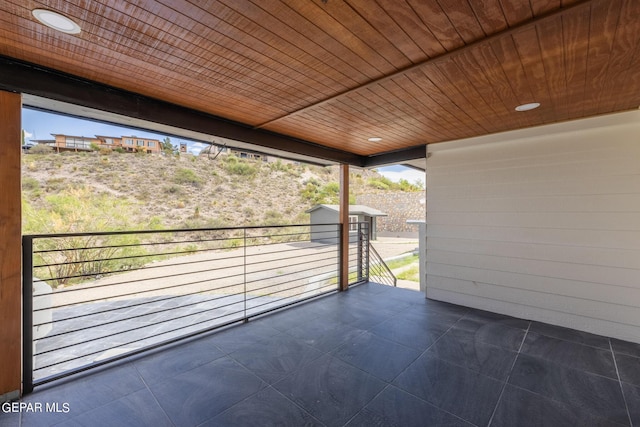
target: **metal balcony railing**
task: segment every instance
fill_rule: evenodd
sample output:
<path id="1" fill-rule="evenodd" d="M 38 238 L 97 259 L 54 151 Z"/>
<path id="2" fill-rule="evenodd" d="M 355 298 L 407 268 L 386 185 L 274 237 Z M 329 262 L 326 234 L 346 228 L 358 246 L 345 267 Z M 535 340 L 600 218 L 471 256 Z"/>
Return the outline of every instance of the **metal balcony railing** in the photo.
<path id="1" fill-rule="evenodd" d="M 340 248 L 340 224 L 271 226 L 229 228 L 35 235 L 23 235 L 24 333 L 24 388 L 27 393 L 36 385 L 41 384 L 183 338 L 234 323 L 338 290 L 340 251 L 347 250 L 349 254 L 349 284 L 368 281 L 369 275 L 369 245 L 367 223 L 361 223 L 351 237 L 348 248 Z"/>
<path id="2" fill-rule="evenodd" d="M 369 268 L 368 279 L 370 281 L 395 287 L 397 284 L 397 279 L 396 277 L 382 258 L 371 244 L 369 244 L 370 260 L 368 264 Z"/>

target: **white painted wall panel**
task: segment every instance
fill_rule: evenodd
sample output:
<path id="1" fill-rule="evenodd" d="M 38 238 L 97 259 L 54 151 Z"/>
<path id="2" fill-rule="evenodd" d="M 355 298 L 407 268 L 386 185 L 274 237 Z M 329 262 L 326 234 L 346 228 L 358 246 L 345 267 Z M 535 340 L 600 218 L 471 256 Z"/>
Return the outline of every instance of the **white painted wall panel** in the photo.
<path id="1" fill-rule="evenodd" d="M 427 297 L 640 342 L 640 112 L 634 112 L 430 146 L 427 168 Z"/>

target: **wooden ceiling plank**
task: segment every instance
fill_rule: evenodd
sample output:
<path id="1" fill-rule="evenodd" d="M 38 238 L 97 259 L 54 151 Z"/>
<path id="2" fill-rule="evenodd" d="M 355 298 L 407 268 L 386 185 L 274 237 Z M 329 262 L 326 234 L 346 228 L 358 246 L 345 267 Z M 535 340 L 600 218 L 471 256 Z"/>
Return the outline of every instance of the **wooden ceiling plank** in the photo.
<path id="1" fill-rule="evenodd" d="M 558 121 L 564 121 L 569 119 L 568 108 L 568 100 L 566 99 L 567 87 L 567 80 L 565 76 L 565 67 L 562 26 L 561 17 L 544 22 L 536 26 L 537 33 L 546 76 L 550 91 L 553 97 L 557 115 L 556 117 Z"/>
<path id="2" fill-rule="evenodd" d="M 411 73 L 412 79 L 421 89 L 425 93 L 439 105 L 441 106 L 443 113 L 446 112 L 454 122 L 454 128 L 467 127 L 477 134 L 485 134 L 486 130 L 477 123 L 463 110 L 451 100 L 447 94 L 443 93 L 437 85 L 423 69 L 421 69 Z"/>
<path id="3" fill-rule="evenodd" d="M 533 14 L 529 0 L 500 0 L 505 17 L 510 27 L 516 26 L 533 18 Z"/>
<path id="4" fill-rule="evenodd" d="M 512 104 L 505 104 L 510 111 L 516 106 L 525 103 L 533 102 L 535 97 L 528 83 L 523 65 L 514 42 L 513 37 L 504 37 L 490 44 L 493 52 L 500 64 L 504 74 L 507 83 L 510 85 L 513 96 L 511 99 Z"/>
<path id="5" fill-rule="evenodd" d="M 501 7 L 500 0 L 470 0 L 470 6 L 485 34 L 493 34 L 507 29 L 509 26 Z"/>
<path id="6" fill-rule="evenodd" d="M 298 84 L 297 89 L 302 93 L 311 93 L 307 89 L 314 89 L 316 98 L 318 93 L 323 93 L 328 89 L 323 84 L 317 89 L 319 83 L 311 86 L 308 79 L 296 68 L 288 64 L 277 63 L 269 60 L 263 52 L 247 49 L 243 51 L 244 56 L 239 56 L 237 52 L 230 49 L 234 41 L 225 35 L 220 34 L 218 29 L 206 26 L 198 21 L 193 27 L 191 34 L 194 41 L 190 43 L 191 47 L 188 51 L 192 54 L 196 51 L 202 52 L 198 55 L 203 58 L 205 64 L 212 69 L 211 64 L 217 64 L 221 66 L 220 62 L 227 58 L 242 58 L 243 63 L 237 66 L 247 70 L 255 69 L 259 70 L 258 75 L 262 74 L 267 78 L 271 79 L 271 84 L 279 85 L 285 93 L 289 88 L 281 82 L 286 80 L 290 82 L 294 81 Z M 188 26 L 187 17 L 181 14 L 178 22 Z M 280 70 L 277 75 L 273 74 L 275 64 Z M 164 8 L 162 13 L 166 16 L 168 12 Z M 256 68 L 255 64 L 262 64 Z M 291 61 L 294 66 L 296 61 Z M 330 83 L 335 86 L 336 82 Z M 261 82 L 257 81 L 256 86 Z"/>
<path id="7" fill-rule="evenodd" d="M 637 29 L 638 16 L 640 16 L 640 5 L 637 1 L 631 0 L 623 1 L 619 19 L 619 24 L 616 30 L 613 47 L 609 60 L 607 74 L 605 80 L 606 82 L 602 89 L 602 96 L 598 103 L 599 109 L 607 109 L 604 102 L 609 94 L 617 93 L 616 87 L 623 87 L 624 89 L 620 95 L 620 105 L 625 105 L 623 98 L 628 97 L 632 100 L 637 98 L 640 93 L 640 87 L 631 85 L 635 77 L 640 72 L 640 68 L 634 67 L 633 64 L 634 55 L 630 52 L 637 52 L 640 41 L 640 33 Z M 612 103 L 613 107 L 618 104 L 615 100 Z M 638 94 L 634 97 L 633 89 Z"/>
<path id="8" fill-rule="evenodd" d="M 235 11 L 224 7 L 227 15 L 233 15 L 237 25 L 245 25 L 249 27 L 244 34 L 252 34 L 252 36 L 239 41 L 235 34 L 243 31 L 213 16 L 207 11 L 201 9 L 202 16 L 197 27 L 202 34 L 199 43 L 193 43 L 197 46 L 201 45 L 208 47 L 212 40 L 217 40 L 217 50 L 223 49 L 221 52 L 212 52 L 211 60 L 219 56 L 225 57 L 232 53 L 241 54 L 256 65 L 247 68 L 260 69 L 278 71 L 278 76 L 273 77 L 281 82 L 286 80 L 298 82 L 295 89 L 303 93 L 313 88 L 315 98 L 320 94 L 338 90 L 343 87 L 340 81 L 342 75 L 329 76 L 319 72 L 321 68 L 299 48 L 293 43 L 289 43 L 281 38 L 274 39 L 274 33 L 265 33 L 263 28 L 255 25 L 247 19 L 236 15 Z M 284 45 L 293 52 L 295 56 L 284 54 Z M 266 41 L 270 39 L 277 48 L 272 50 Z M 216 10 L 223 9 L 222 5 L 216 3 Z M 272 57 L 265 55 L 266 51 L 272 52 Z M 207 25 L 208 20 L 212 20 L 211 25 Z M 263 38 L 257 39 L 258 33 Z M 238 46 L 246 46 L 240 50 Z"/>
<path id="9" fill-rule="evenodd" d="M 464 45 L 464 41 L 458 33 L 446 14 L 441 7 L 437 0 L 408 0 L 408 2 L 419 17 L 431 31 L 446 51 L 452 51 Z"/>
<path id="10" fill-rule="evenodd" d="M 499 39 L 491 43 L 492 50 L 495 55 L 502 70 L 506 83 L 511 89 L 509 97 L 503 99 L 510 116 L 517 119 L 521 124 L 520 127 L 529 127 L 539 123 L 539 115 L 535 112 L 532 114 L 531 112 L 525 113 L 515 111 L 515 106 L 538 101 L 536 96 L 531 89 L 519 54 L 512 36 Z"/>
<path id="11" fill-rule="evenodd" d="M 304 53 L 298 53 L 299 57 L 304 61 L 307 67 L 325 74 L 335 82 L 340 84 L 340 88 L 350 87 L 368 80 L 367 75 L 363 73 L 361 68 L 353 65 L 348 59 L 353 59 L 356 63 L 359 58 L 350 53 L 342 52 L 341 56 L 327 47 L 338 45 L 312 23 L 302 17 L 286 6 L 275 2 L 245 2 L 240 6 L 241 2 L 223 0 L 226 5 L 267 30 L 277 34 L 280 39 L 287 42 L 278 42 L 278 48 L 291 49 L 290 43 Z M 271 14 L 270 9 L 274 7 L 278 9 Z M 290 18 L 285 20 L 279 16 L 283 15 Z M 332 91 L 339 90 L 334 87 Z"/>
<path id="12" fill-rule="evenodd" d="M 585 100 L 582 105 L 583 109 L 582 115 L 587 116 L 597 115 L 600 102 L 603 96 L 602 90 L 606 87 L 607 83 L 606 79 L 615 37 L 619 22 L 622 2 L 618 1 L 604 2 L 600 1 L 593 4 L 591 14 L 588 55 L 587 60 L 587 72 L 585 80 Z"/>
<path id="13" fill-rule="evenodd" d="M 424 52 L 407 33 L 404 28 L 397 24 L 387 11 L 387 7 L 382 7 L 376 2 L 369 0 L 346 0 L 347 3 L 364 19 L 384 37 L 412 63 L 417 63 L 423 61 L 428 57 Z M 389 1 L 382 0 L 380 1 L 389 4 L 396 4 L 398 0 Z"/>
<path id="14" fill-rule="evenodd" d="M 122 68 L 122 64 L 131 58 L 124 57 L 120 60 L 114 60 L 110 67 L 116 77 L 115 81 L 107 81 L 103 83 L 121 87 L 126 90 L 136 91 L 151 97 L 159 97 L 163 91 L 163 87 L 158 87 L 158 76 L 149 76 L 141 62 L 139 67 L 133 66 Z M 82 57 L 62 50 L 56 50 L 50 53 L 52 59 L 49 64 L 42 56 L 41 50 L 36 48 L 30 48 L 30 54 L 22 59 L 34 63 L 39 62 L 44 65 L 72 74 L 78 69 L 82 68 L 92 74 L 98 74 L 105 69 L 101 65 L 83 61 Z M 211 110 L 211 95 L 218 92 L 221 99 L 229 99 L 236 94 L 220 87 L 209 88 L 205 85 L 197 86 L 184 82 L 181 87 L 189 94 L 189 100 L 198 99 L 200 95 L 207 96 L 207 111 Z M 236 99 L 235 103 L 240 103 L 247 112 L 245 118 L 255 120 L 257 115 L 268 113 L 274 114 L 265 110 L 264 105 L 251 98 L 246 99 Z M 175 81 L 181 81 L 182 75 L 174 71 L 158 70 L 167 80 Z M 182 100 L 175 97 L 175 93 L 169 91 L 164 94 L 175 103 L 179 105 L 184 105 Z M 224 108 L 217 113 L 222 116 L 230 117 L 233 112 L 237 111 L 237 107 L 229 109 Z M 15 35 L 17 43 L 29 35 Z M 69 64 L 64 67 L 60 64 Z M 126 80 L 121 76 L 127 76 Z M 150 89 L 145 91 L 145 87 Z"/>
<path id="15" fill-rule="evenodd" d="M 439 140 L 439 138 L 446 137 L 435 128 L 426 123 L 421 117 L 420 110 L 412 107 L 404 101 L 412 96 L 404 89 L 390 82 L 384 84 L 377 87 L 367 89 L 374 94 L 365 98 L 373 100 L 376 104 L 377 109 L 381 108 L 389 112 L 390 118 L 389 123 L 400 130 L 398 132 L 401 136 L 404 128 L 405 129 L 420 137 L 418 143 L 425 143 L 429 141 Z M 393 91 L 392 87 L 396 88 L 397 92 Z M 357 94 L 360 96 L 366 96 L 362 94 Z"/>
<path id="16" fill-rule="evenodd" d="M 353 132 L 348 129 L 338 132 L 331 129 L 327 130 L 315 130 L 313 136 L 318 138 L 323 141 L 323 145 L 340 150 L 349 151 L 361 156 L 372 150 L 371 149 L 368 142 L 361 143 L 357 142 L 357 138 L 354 137 Z M 275 124 L 270 130 L 275 131 L 281 129 L 294 137 L 298 138 L 302 135 L 309 135 L 308 129 L 318 125 L 308 117 L 299 117 L 295 122 L 282 124 L 282 123 Z"/>
<path id="17" fill-rule="evenodd" d="M 370 124 L 366 127 L 367 131 L 362 139 L 365 140 L 369 137 L 381 135 L 370 135 L 370 129 L 376 129 L 377 134 L 383 134 L 394 135 L 392 139 L 388 138 L 387 142 L 402 138 L 403 134 L 417 124 L 414 118 L 397 110 L 395 111 L 390 110 L 388 103 L 377 94 L 371 92 L 371 94 L 352 94 L 348 97 L 337 100 L 332 105 L 337 107 L 346 112 L 351 111 L 357 111 L 360 120 Z"/>
<path id="18" fill-rule="evenodd" d="M 589 46 L 589 26 L 591 15 L 591 8 L 586 8 L 571 14 L 567 14 L 562 17 L 562 22 L 564 46 L 565 56 L 564 54 L 567 85 L 567 90 L 566 95 L 568 99 L 568 105 L 570 118 L 579 116 L 585 101 L 585 88 L 587 61 Z"/>
<path id="19" fill-rule="evenodd" d="M 444 108 L 425 91 L 420 86 L 415 72 L 410 74 L 394 78 L 392 82 L 405 90 L 407 94 L 407 101 L 411 107 L 416 111 L 420 111 L 425 117 L 425 125 L 435 130 L 442 135 L 444 140 L 455 139 L 457 134 L 453 130 L 460 127 L 460 122 L 448 111 Z M 426 115 L 424 111 L 430 112 Z"/>
<path id="20" fill-rule="evenodd" d="M 472 122 L 480 129 L 483 134 L 489 133 L 488 127 L 481 113 L 473 106 L 456 85 L 457 82 L 452 81 L 446 73 L 446 66 L 444 70 L 439 67 L 440 63 L 438 63 L 425 69 L 425 73 L 438 89 L 440 93 L 444 93 L 450 103 L 456 107 L 461 117 L 467 117 L 469 121 L 465 120 L 464 124 L 468 125 Z"/>
<path id="21" fill-rule="evenodd" d="M 531 9 L 534 16 L 539 16 L 545 14 L 562 7 L 562 0 L 530 0 L 531 5 Z"/>
<path id="22" fill-rule="evenodd" d="M 504 92 L 508 82 L 504 82 L 505 76 L 500 70 L 500 66 L 495 58 L 489 46 L 457 56 L 453 59 L 460 70 L 466 70 L 466 77 L 470 83 L 485 101 L 492 112 L 492 122 L 499 123 L 509 120 L 510 111 L 508 99 L 506 102 L 499 92 Z M 503 86 L 502 91 L 495 90 L 496 86 Z M 488 61 L 487 57 L 491 58 L 494 61 Z M 483 55 L 481 50 L 485 50 Z"/>
<path id="23" fill-rule="evenodd" d="M 344 45 L 340 43 L 325 31 L 318 27 L 314 21 L 310 21 L 299 13 L 283 3 L 258 1 L 256 5 L 294 29 L 316 43 L 323 50 L 323 54 L 318 54 L 321 60 L 325 60 L 328 64 L 332 64 L 332 61 L 339 61 L 343 66 L 335 65 L 351 79 L 356 80 L 359 84 L 363 82 L 379 76 L 379 72 L 375 70 L 372 66 Z"/>
<path id="24" fill-rule="evenodd" d="M 399 103 L 405 104 L 414 117 L 418 118 L 421 124 L 421 131 L 428 135 L 433 134 L 437 139 L 425 137 L 425 142 L 432 142 L 436 140 L 446 140 L 455 138 L 454 134 L 449 131 L 448 126 L 443 126 L 443 122 L 448 123 L 448 119 L 440 114 L 441 107 L 428 96 L 417 97 L 423 92 L 406 76 L 401 76 L 384 83 L 385 88 L 391 85 L 395 86 L 395 90 L 390 90 Z M 402 93 L 402 96 L 395 95 L 397 93 Z M 429 111 L 429 114 L 425 114 L 424 111 Z"/>
<path id="25" fill-rule="evenodd" d="M 197 71 L 200 71 L 199 79 L 204 74 L 202 65 L 193 62 L 187 57 L 173 59 L 173 56 L 169 56 L 164 58 L 158 58 L 156 62 L 156 66 L 162 66 L 162 64 L 172 63 L 174 67 L 182 69 L 185 73 Z M 181 49 L 175 49 L 171 46 L 164 46 L 162 43 L 153 48 L 153 52 L 162 51 L 171 54 L 174 52 L 181 52 Z M 264 86 L 269 86 L 269 82 L 263 82 L 264 85 L 261 89 L 256 87 L 255 92 L 252 96 L 260 97 L 260 92 L 264 91 Z M 100 35 L 92 41 L 99 45 L 103 40 L 107 40 L 110 38 Z M 106 17 L 103 23 L 104 28 L 108 29 L 109 18 L 110 14 L 106 13 Z M 135 55 L 141 59 L 145 61 L 144 54 L 141 50 L 140 53 Z M 121 26 L 120 24 L 116 24 L 112 31 L 113 32 L 117 31 Z M 289 98 L 296 99 L 296 94 L 292 91 Z M 193 64 L 193 67 L 185 67 L 182 62 L 189 64 Z M 130 49 L 130 43 L 127 43 L 124 49 Z M 110 47 L 113 49 L 118 49 L 117 45 Z M 272 83 L 276 83 L 278 80 L 273 79 Z M 241 69 L 251 69 L 248 67 L 244 67 Z M 236 84 L 232 80 L 231 85 Z M 113 13 L 121 13 L 116 11 Z M 206 45 L 206 43 L 202 43 L 201 44 Z M 298 99 L 300 94 L 298 93 Z"/>
<path id="26" fill-rule="evenodd" d="M 620 76 L 619 80 L 623 86 L 632 89 L 626 93 L 626 96 L 614 96 L 613 102 L 608 105 L 612 105 L 609 111 L 614 112 L 640 108 L 640 43 L 638 43 L 634 53 L 629 55 L 631 59 L 628 70 Z"/>
<path id="27" fill-rule="evenodd" d="M 93 38 L 55 36 L 47 30 L 22 30 L 11 35 L 16 41 L 5 47 L 0 43 L 0 53 L 23 55 L 38 62 L 39 46 L 26 49 L 24 40 L 37 40 L 42 46 L 51 46 L 48 52 L 41 52 L 42 63 L 57 67 L 62 66 L 71 73 L 81 69 L 83 77 L 137 90 L 135 84 L 145 84 L 148 94 L 188 105 L 229 112 L 254 124 L 257 116 L 276 118 L 293 111 L 280 122 L 305 137 L 312 132 L 304 126 L 312 124 L 314 142 L 323 143 L 323 137 L 341 138 L 340 142 L 369 155 L 381 150 L 358 136 L 377 128 L 388 139 L 388 147 L 467 133 L 492 133 L 507 126 L 519 126 L 575 118 L 594 111 L 594 114 L 615 110 L 616 105 L 627 106 L 639 99 L 638 72 L 629 68 L 638 63 L 638 0 L 499 0 L 500 13 L 493 16 L 498 28 L 508 22 L 512 27 L 497 36 L 494 35 L 478 43 L 466 44 L 481 32 L 488 32 L 488 17 L 481 17 L 478 0 L 397 0 L 393 14 L 389 6 L 392 0 L 378 0 L 372 8 L 385 14 L 372 15 L 361 0 L 327 7 L 319 0 L 309 1 L 293 10 L 288 5 L 262 6 L 258 0 L 249 4 L 251 13 L 243 13 L 245 3 L 232 3 L 231 0 L 210 1 L 204 6 L 217 20 L 198 11 L 189 17 L 205 22 L 189 22 L 177 0 L 123 1 L 123 12 L 113 11 L 112 3 L 93 0 L 95 15 L 62 0 L 47 0 L 52 5 L 74 9 L 83 14 Z M 440 10 L 440 15 L 430 19 L 446 19 L 449 29 L 435 29 L 428 41 L 431 49 L 442 53 L 401 69 L 395 59 L 410 57 L 426 50 L 418 39 L 403 45 L 418 29 L 402 28 L 401 35 L 378 26 L 386 21 L 390 28 L 401 27 L 395 15 L 420 23 L 427 9 Z M 320 42 L 312 36 L 302 37 L 300 29 L 306 26 L 322 33 L 316 23 L 317 16 L 341 21 L 356 16 L 359 27 L 350 31 L 347 23 L 335 32 L 348 37 L 348 43 L 331 35 L 325 35 L 350 55 L 334 54 L 330 46 L 318 48 Z M 565 97 L 565 100 L 550 101 L 558 115 L 545 108 L 504 120 L 512 115 L 510 101 L 528 90 L 534 96 L 544 90 L 550 100 Z M 384 57 L 387 48 L 394 59 L 385 58 L 397 71 L 380 77 L 366 78 L 363 71 L 343 78 L 357 68 L 351 58 L 385 68 L 384 61 L 376 63 L 375 54 Z M 494 57 L 487 62 L 497 68 L 478 71 L 468 66 L 477 61 L 472 52 L 492 45 Z M 282 8 L 298 16 L 301 8 L 314 12 L 295 22 L 295 27 L 277 19 L 277 9 Z M 626 5 L 621 18 L 631 16 L 627 26 L 614 27 L 606 11 L 618 5 Z M 33 22 L 25 6 L 15 1 L 15 9 L 22 17 L 1 6 L 10 20 Z M 448 54 L 440 38 L 453 28 L 461 44 Z M 432 84 L 414 95 L 414 74 L 421 75 Z M 103 67 L 98 60 L 83 68 L 83 55 L 102 55 Z M 273 11 L 275 19 L 256 22 L 260 12 L 268 8 Z M 90 26 L 98 24 L 106 10 L 111 20 L 106 30 Z M 90 45 L 97 37 L 112 38 L 112 43 L 99 48 Z M 170 35 L 165 32 L 170 18 L 183 24 Z M 158 67 L 156 77 L 144 75 L 146 66 Z M 495 76 L 497 93 L 487 89 L 483 81 L 492 81 Z M 141 12 L 139 16 L 131 16 L 133 11 L 149 6 L 146 20 Z M 228 105 L 214 105 L 209 96 L 224 98 Z M 519 40 L 520 34 L 535 33 L 536 40 Z M 535 19 L 519 24 L 518 16 L 529 14 Z M 230 5 L 219 13 L 205 6 Z M 410 76 L 411 86 L 400 88 L 399 83 Z M 549 85 L 539 82 L 537 76 L 549 76 Z M 582 37 L 590 37 L 583 47 L 576 40 Z M 436 118 L 423 116 L 432 107 Z M 261 51 L 261 45 L 270 48 L 270 55 Z M 379 69 L 371 67 L 372 75 L 380 76 Z M 131 22 L 130 30 L 117 31 Z M 24 39 L 23 34 L 33 33 L 34 37 Z M 57 56 L 72 55 L 73 61 Z M 255 105 L 260 111 L 245 111 Z M 600 35 L 593 28 L 604 27 Z M 441 127 L 430 127 L 437 120 Z M 172 85 L 157 85 L 164 80 Z M 498 124 L 487 124 L 489 118 Z M 466 107 L 471 102 L 478 106 Z"/>
<path id="28" fill-rule="evenodd" d="M 481 122 L 483 128 L 488 130 L 495 129 L 496 123 L 494 119 L 494 113 L 484 97 L 477 91 L 474 85 L 469 82 L 467 75 L 478 71 L 473 69 L 465 70 L 461 69 L 456 61 L 461 55 L 459 55 L 447 61 L 443 61 L 437 64 L 435 68 L 440 69 L 442 76 L 447 76 L 449 88 L 445 92 L 451 92 L 451 87 L 456 87 L 456 93 L 460 93 L 460 99 L 465 101 L 459 106 L 462 108 L 479 123 Z"/>
<path id="29" fill-rule="evenodd" d="M 362 146 L 358 154 L 370 154 L 375 152 L 372 147 L 376 145 L 366 141 L 369 136 L 380 136 L 384 138 L 385 146 L 392 146 L 396 148 L 401 148 L 406 140 L 406 129 L 414 129 L 414 124 L 408 116 L 379 125 L 369 116 L 370 112 L 365 109 L 355 113 L 352 106 L 345 104 L 342 100 L 323 106 L 321 114 L 305 115 L 303 119 L 294 121 L 290 120 L 284 121 L 274 125 L 269 130 L 289 133 L 296 129 L 310 133 L 316 137 L 320 134 L 327 135 L 333 133 L 336 138 L 344 143 L 348 143 L 350 147 Z M 340 127 L 336 127 L 332 118 L 346 116 L 347 120 L 340 121 Z M 375 135 L 371 135 L 370 131 L 373 125 L 380 129 Z M 359 106 L 363 103 L 357 98 L 354 102 Z M 419 143 L 421 139 L 417 134 L 415 138 Z"/>
<path id="30" fill-rule="evenodd" d="M 394 72 L 398 69 L 399 64 L 409 64 L 408 60 L 384 38 L 345 3 L 330 1 L 325 4 L 315 0 L 302 2 L 294 0 L 283 0 L 287 5 L 331 36 L 338 43 L 342 44 L 352 52 L 368 63 L 370 68 L 376 71 L 378 76 Z M 343 23 L 350 23 L 348 27 Z M 395 65 L 392 61 L 398 61 Z"/>
<path id="31" fill-rule="evenodd" d="M 528 28 L 514 33 L 513 38 L 515 45 L 521 59 L 525 74 L 533 95 L 533 101 L 542 103 L 540 108 L 529 113 L 543 114 L 543 122 L 550 123 L 557 114 L 557 109 L 555 99 L 551 92 L 547 79 L 547 73 L 542 53 L 540 49 L 540 45 L 536 28 Z"/>
<path id="32" fill-rule="evenodd" d="M 473 44 L 464 46 L 453 52 L 448 52 L 438 57 L 429 59 L 422 63 L 416 64 L 392 74 L 371 81 L 365 84 L 334 95 L 315 104 L 311 104 L 297 111 L 293 111 L 283 116 L 276 117 L 269 121 L 255 126 L 259 128 L 265 127 L 274 122 L 302 113 L 320 106 L 335 99 L 356 91 L 361 90 L 369 86 L 381 83 L 398 75 L 410 72 L 416 69 L 434 65 L 440 62 L 449 60 L 451 56 L 463 54 L 465 51 L 475 49 L 479 46 L 487 44 L 499 38 L 510 36 L 512 32 L 531 26 L 541 24 L 550 20 L 584 7 L 589 4 L 591 0 L 582 0 L 582 2 L 578 3 L 571 7 L 539 18 L 528 22 L 519 27 L 509 29 L 501 33 L 495 34 Z"/>
<path id="33" fill-rule="evenodd" d="M 384 8 L 397 25 L 401 27 L 423 52 L 426 57 L 432 57 L 440 55 L 446 50 L 430 30 L 407 2 L 407 0 L 379 0 L 384 6 Z"/>
<path id="34" fill-rule="evenodd" d="M 485 33 L 468 1 L 469 0 L 458 0 L 454 2 L 440 2 L 440 5 L 457 32 L 467 45 L 484 38 L 488 34 L 494 34 L 500 31 L 499 29 L 494 29 L 488 33 Z"/>

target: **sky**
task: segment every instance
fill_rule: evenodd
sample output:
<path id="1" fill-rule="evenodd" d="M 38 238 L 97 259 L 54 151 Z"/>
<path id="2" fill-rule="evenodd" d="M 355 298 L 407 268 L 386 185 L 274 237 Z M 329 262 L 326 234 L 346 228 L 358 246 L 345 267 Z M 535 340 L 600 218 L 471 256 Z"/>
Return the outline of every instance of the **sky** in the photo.
<path id="1" fill-rule="evenodd" d="M 23 107 L 22 114 L 23 128 L 27 135 L 26 141 L 38 139 L 53 139 L 52 134 L 63 134 L 75 136 L 93 137 L 97 135 L 108 136 L 135 136 L 163 140 L 167 135 L 142 130 L 123 127 L 100 122 L 44 112 Z M 398 165 L 394 166 L 377 168 L 379 173 L 395 182 L 404 179 L 411 183 L 418 181 L 424 184 L 426 173 L 410 168 Z M 187 143 L 188 151 L 197 155 L 207 144 L 180 138 L 171 137 L 171 142 L 175 145 L 182 143 Z"/>

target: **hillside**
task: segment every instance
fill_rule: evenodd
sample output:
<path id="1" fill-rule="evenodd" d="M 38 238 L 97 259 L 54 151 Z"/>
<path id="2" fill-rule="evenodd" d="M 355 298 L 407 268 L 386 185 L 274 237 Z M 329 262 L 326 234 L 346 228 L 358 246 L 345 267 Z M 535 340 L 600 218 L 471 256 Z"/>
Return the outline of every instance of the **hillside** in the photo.
<path id="1" fill-rule="evenodd" d="M 107 230 L 244 226 L 248 225 L 305 223 L 310 220 L 305 210 L 317 203 L 337 203 L 338 179 L 338 168 L 280 162 L 270 163 L 227 156 L 212 160 L 207 157 L 110 153 L 105 155 L 95 152 L 73 153 L 23 154 L 23 200 L 24 218 L 23 229 L 25 233 L 40 233 Z M 374 171 L 358 170 L 351 174 L 351 199 L 357 194 L 395 190 L 418 190 L 409 183 L 394 184 Z"/>

